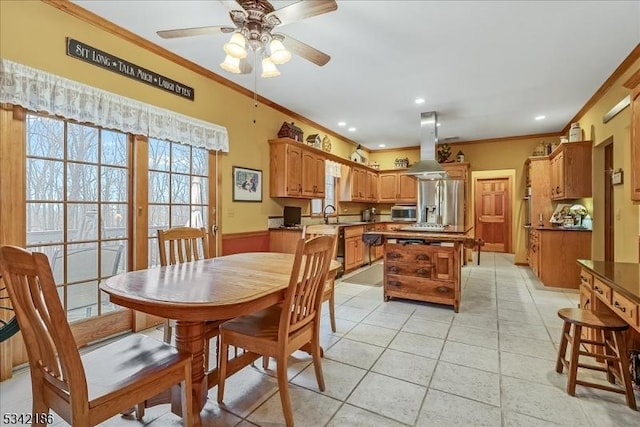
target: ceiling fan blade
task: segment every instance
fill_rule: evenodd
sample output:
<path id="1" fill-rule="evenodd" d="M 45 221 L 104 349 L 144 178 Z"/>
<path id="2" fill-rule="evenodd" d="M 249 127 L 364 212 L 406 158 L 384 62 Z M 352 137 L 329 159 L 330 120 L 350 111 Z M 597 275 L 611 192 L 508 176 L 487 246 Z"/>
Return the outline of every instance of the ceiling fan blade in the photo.
<path id="1" fill-rule="evenodd" d="M 284 25 L 304 19 L 337 10 L 337 3 L 333 0 L 303 0 L 289 5 L 270 13 L 266 16 L 268 18 L 274 15 L 280 20 L 280 25 Z"/>
<path id="2" fill-rule="evenodd" d="M 324 66 L 331 58 L 330 56 L 314 48 L 287 35 L 281 34 L 277 34 L 282 37 L 284 45 L 292 52 L 313 63 L 319 66 Z"/>
<path id="3" fill-rule="evenodd" d="M 179 29 L 157 31 L 158 36 L 166 39 L 186 37 L 215 34 L 228 33 L 235 31 L 235 28 L 226 26 L 208 26 L 204 27 L 199 27 Z"/>
<path id="4" fill-rule="evenodd" d="M 219 2 L 223 4 L 228 10 L 246 10 L 235 0 L 219 0 Z"/>

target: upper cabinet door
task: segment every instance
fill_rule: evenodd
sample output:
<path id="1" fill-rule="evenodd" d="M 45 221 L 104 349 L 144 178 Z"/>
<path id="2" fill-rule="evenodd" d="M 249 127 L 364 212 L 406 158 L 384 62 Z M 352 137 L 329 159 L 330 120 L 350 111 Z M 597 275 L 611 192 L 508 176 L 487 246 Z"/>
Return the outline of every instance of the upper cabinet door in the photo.
<path id="1" fill-rule="evenodd" d="M 631 152 L 632 156 L 631 161 L 631 166 L 632 174 L 631 178 L 632 182 L 631 187 L 631 198 L 636 201 L 640 201 L 640 84 L 635 87 L 632 93 L 632 98 L 631 102 L 632 106 L 631 144 Z"/>
<path id="2" fill-rule="evenodd" d="M 380 173 L 379 178 L 379 202 L 395 202 L 398 197 L 398 192 L 397 185 L 398 175 L 395 171 L 390 173 Z"/>

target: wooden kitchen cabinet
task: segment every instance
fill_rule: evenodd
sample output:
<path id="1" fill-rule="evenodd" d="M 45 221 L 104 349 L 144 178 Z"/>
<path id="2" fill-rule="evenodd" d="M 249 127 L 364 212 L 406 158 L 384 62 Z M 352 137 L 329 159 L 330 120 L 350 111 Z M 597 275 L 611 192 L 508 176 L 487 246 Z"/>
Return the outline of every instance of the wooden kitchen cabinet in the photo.
<path id="1" fill-rule="evenodd" d="M 529 232 L 529 248 L 528 257 L 529 265 L 536 277 L 540 277 L 539 270 L 539 232 L 532 227 Z"/>
<path id="2" fill-rule="evenodd" d="M 631 200 L 640 201 L 640 69 L 623 85 L 631 90 L 631 172 L 630 176 L 631 182 Z"/>
<path id="3" fill-rule="evenodd" d="M 377 202 L 379 197 L 378 192 L 379 194 L 378 187 L 378 182 L 379 178 L 377 173 L 372 171 L 366 171 L 366 199 L 371 202 Z"/>
<path id="4" fill-rule="evenodd" d="M 302 238 L 302 229 L 294 229 L 282 228 L 280 229 L 273 229 L 269 230 L 269 237 L 270 245 L 269 249 L 271 252 L 290 253 L 295 253 L 298 241 Z"/>
<path id="5" fill-rule="evenodd" d="M 306 149 L 302 149 L 302 195 L 311 198 L 324 198 L 325 192 L 325 157 Z"/>
<path id="6" fill-rule="evenodd" d="M 308 148 L 300 143 L 288 138 L 282 138 L 269 141 L 270 147 L 270 197 L 320 198 L 324 198 L 325 188 L 324 157 L 314 149 Z"/>
<path id="7" fill-rule="evenodd" d="M 525 163 L 528 185 L 530 189 L 530 193 L 524 197 L 529 197 L 531 219 L 529 218 L 530 224 L 534 225 L 540 225 L 539 220 L 542 213 L 543 224 L 548 226 L 553 210 L 553 206 L 551 202 L 551 166 L 548 156 L 538 156 L 534 157 L 529 157 Z"/>
<path id="8" fill-rule="evenodd" d="M 417 181 L 415 177 L 398 171 L 387 171 L 379 173 L 379 196 L 378 200 L 381 202 L 396 203 L 416 203 L 417 197 Z"/>
<path id="9" fill-rule="evenodd" d="M 549 155 L 551 172 L 551 200 L 577 199 L 592 196 L 592 187 L 591 183 L 592 175 L 592 145 L 591 141 L 585 141 L 581 142 L 562 143 Z"/>
<path id="10" fill-rule="evenodd" d="M 364 242 L 362 241 L 362 237 L 364 230 L 364 226 L 350 226 L 344 228 L 344 268 L 345 272 L 355 269 L 363 265 L 364 261 Z"/>
<path id="11" fill-rule="evenodd" d="M 591 255 L 591 231 L 563 230 L 545 229 L 539 228 L 531 234 L 538 234 L 537 242 L 531 259 L 532 269 L 540 280 L 546 286 L 553 287 L 579 289 L 580 284 L 580 269 L 576 263 L 577 259 L 588 259 Z"/>

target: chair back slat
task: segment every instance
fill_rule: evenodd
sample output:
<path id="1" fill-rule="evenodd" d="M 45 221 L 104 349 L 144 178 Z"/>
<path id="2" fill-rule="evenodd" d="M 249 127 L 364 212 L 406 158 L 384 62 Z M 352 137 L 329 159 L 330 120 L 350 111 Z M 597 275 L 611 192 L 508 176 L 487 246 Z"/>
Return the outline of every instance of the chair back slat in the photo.
<path id="1" fill-rule="evenodd" d="M 298 243 L 289 285 L 283 305 L 281 324 L 286 326 L 279 331 L 285 336 L 301 328 L 313 320 L 318 312 L 321 302 L 323 288 L 332 257 L 334 239 L 329 236 L 321 236 L 306 240 L 301 239 Z"/>
<path id="2" fill-rule="evenodd" d="M 158 238 L 160 261 L 162 266 L 170 265 L 210 258 L 208 239 L 205 228 L 177 227 L 165 230 L 158 230 Z"/>
<path id="3" fill-rule="evenodd" d="M 25 343 L 32 374 L 47 381 L 74 396 L 73 400 L 82 405 L 86 405 L 88 395 L 85 375 L 78 350 L 60 300 L 48 259 L 44 253 L 32 252 L 13 246 L 0 247 L 0 271 L 6 284 Z"/>

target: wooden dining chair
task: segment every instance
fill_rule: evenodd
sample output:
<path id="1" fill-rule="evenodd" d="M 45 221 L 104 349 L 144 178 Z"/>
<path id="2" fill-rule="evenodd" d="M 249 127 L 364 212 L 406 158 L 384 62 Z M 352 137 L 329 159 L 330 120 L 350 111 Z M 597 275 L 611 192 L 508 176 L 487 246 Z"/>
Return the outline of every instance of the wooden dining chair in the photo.
<path id="1" fill-rule="evenodd" d="M 44 253 L 32 252 L 13 246 L 2 246 L 0 250 L 0 272 L 6 285 L 24 340 L 28 356 L 31 375 L 33 404 L 31 414 L 48 414 L 51 409 L 70 424 L 77 427 L 95 426 L 120 413 L 128 413 L 132 407 L 169 389 L 176 398 L 181 393 L 183 424 L 190 426 L 192 421 L 191 355 L 155 339 L 141 335 L 130 335 L 113 343 L 96 349 L 81 356 L 79 352 L 60 300 L 48 259 Z M 41 418 L 34 425 L 45 425 L 47 420 Z"/>
<path id="2" fill-rule="evenodd" d="M 302 234 L 303 238 L 307 239 L 324 235 L 330 236 L 334 239 L 333 246 L 332 259 L 337 259 L 338 235 L 339 231 L 338 227 L 327 225 L 320 224 L 304 226 Z M 329 301 L 329 306 L 330 322 L 332 331 L 336 333 L 335 306 L 335 274 L 331 274 L 327 279 L 323 292 L 322 302 Z"/>
<path id="3" fill-rule="evenodd" d="M 177 227 L 165 230 L 157 230 L 160 262 L 162 266 L 172 265 L 204 259 L 211 258 L 206 230 L 202 228 Z M 219 326 L 223 321 L 210 321 L 205 323 L 205 369 L 209 369 L 209 343 L 211 339 L 217 337 L 219 330 Z M 165 323 L 164 337 L 165 342 L 171 343 L 172 331 L 175 326 L 175 321 L 167 319 Z"/>
<path id="4" fill-rule="evenodd" d="M 322 292 L 332 257 L 334 240 L 327 235 L 307 240 L 300 239 L 297 245 L 294 262 L 284 302 L 253 314 L 239 317 L 223 323 L 220 327 L 220 354 L 218 392 L 217 399 L 219 403 L 223 401 L 228 359 L 228 346 L 232 345 L 265 357 L 275 357 L 277 362 L 277 377 L 283 411 L 287 426 L 293 426 L 293 416 L 288 389 L 287 360 L 289 355 L 304 346 L 309 345 L 313 360 L 317 382 L 320 390 L 324 391 L 325 387 L 321 363 L 321 350 L 319 342 L 319 311 L 321 306 Z"/>

